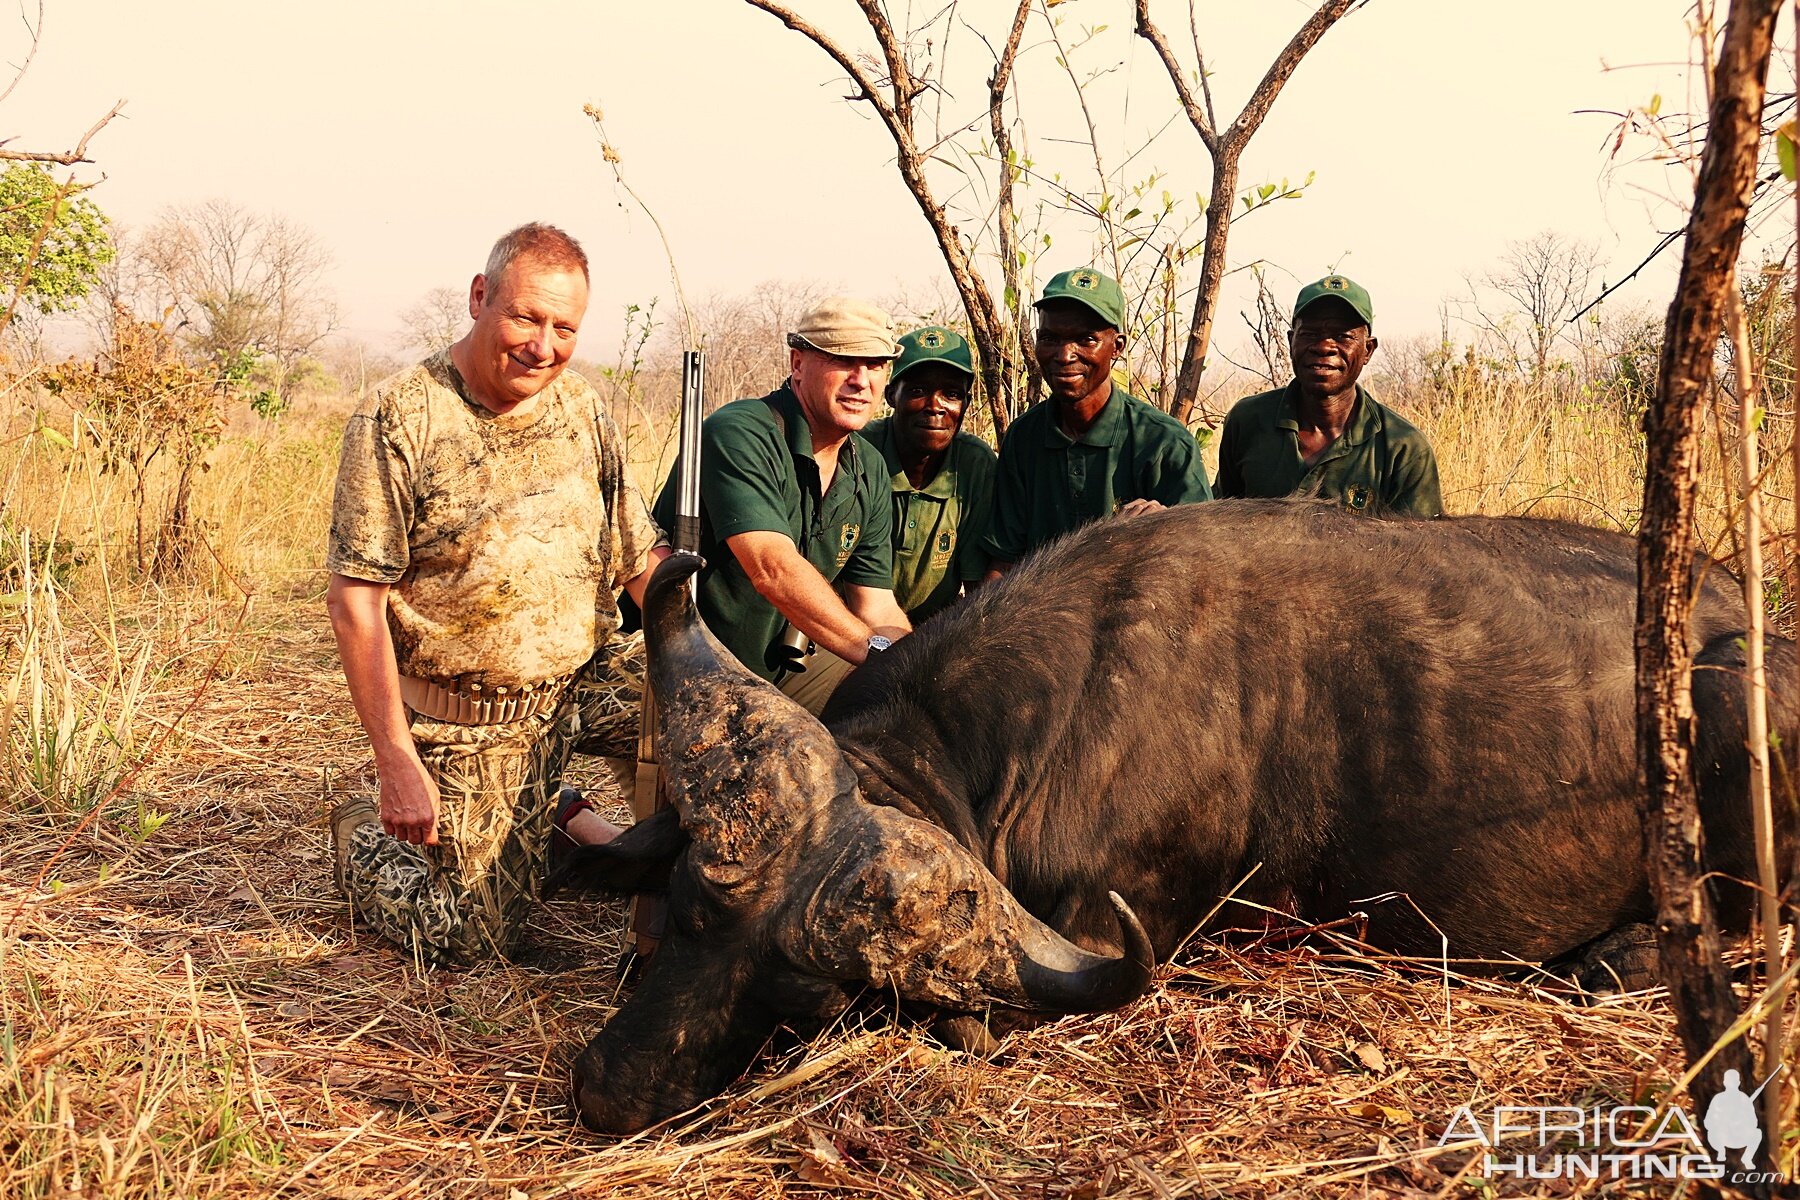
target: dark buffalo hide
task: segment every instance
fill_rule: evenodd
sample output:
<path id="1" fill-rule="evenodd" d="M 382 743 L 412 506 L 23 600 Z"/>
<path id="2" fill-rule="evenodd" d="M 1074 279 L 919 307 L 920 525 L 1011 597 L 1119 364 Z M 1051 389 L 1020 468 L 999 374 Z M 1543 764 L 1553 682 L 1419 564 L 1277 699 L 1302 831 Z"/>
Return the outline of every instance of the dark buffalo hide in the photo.
<path id="1" fill-rule="evenodd" d="M 1497 963 L 1550 960 L 1651 917 L 1633 760 L 1634 544 L 1626 537 L 1570 524 L 1519 519 L 1371 520 L 1308 502 L 1217 502 L 1099 524 L 1051 547 L 884 653 L 834 697 L 829 730 L 734 662 L 699 624 L 684 584 L 698 560 L 678 555 L 660 568 L 645 608 L 651 680 L 663 703 L 661 748 L 674 807 L 607 846 L 579 851 L 564 877 L 570 885 L 622 891 L 668 881 L 669 931 L 637 990 L 577 1060 L 575 1100 L 585 1122 L 602 1131 L 637 1130 L 715 1095 L 744 1069 L 776 1028 L 817 1029 L 867 986 L 943 1012 L 1052 1014 L 1117 1007 L 1146 987 L 1151 968 L 1217 908 L 1216 924 L 1244 923 L 1248 911 L 1220 899 L 1248 876 L 1239 898 L 1315 921 L 1366 911 L 1369 942 L 1397 951 Z M 1752 877 L 1738 595 L 1723 571 L 1700 562 L 1693 635 L 1700 772 L 1710 867 L 1726 880 Z M 1796 671 L 1792 644 L 1770 639 L 1771 679 L 1784 684 Z M 1727 919 L 1743 919 L 1745 889 L 1718 886 Z M 1772 707 L 1793 746 L 1794 711 L 1784 694 Z"/>

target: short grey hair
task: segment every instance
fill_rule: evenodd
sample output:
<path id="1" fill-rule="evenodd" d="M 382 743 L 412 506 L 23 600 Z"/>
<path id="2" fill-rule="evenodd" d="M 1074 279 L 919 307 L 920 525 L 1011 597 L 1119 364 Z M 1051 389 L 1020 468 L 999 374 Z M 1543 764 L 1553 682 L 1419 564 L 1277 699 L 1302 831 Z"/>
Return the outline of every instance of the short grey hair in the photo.
<path id="1" fill-rule="evenodd" d="M 547 268 L 569 271 L 579 270 L 585 281 L 589 281 L 588 258 L 577 240 L 558 227 L 544 223 L 532 222 L 517 227 L 501 237 L 492 247 L 483 271 L 491 287 L 495 285 L 509 267 L 517 261 L 527 259 Z"/>

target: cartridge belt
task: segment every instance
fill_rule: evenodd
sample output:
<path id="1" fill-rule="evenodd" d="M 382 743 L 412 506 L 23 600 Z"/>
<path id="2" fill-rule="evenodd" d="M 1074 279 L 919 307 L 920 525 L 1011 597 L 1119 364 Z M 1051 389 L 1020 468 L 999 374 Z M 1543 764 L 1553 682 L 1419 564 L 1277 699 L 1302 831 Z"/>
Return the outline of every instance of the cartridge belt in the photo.
<path id="1" fill-rule="evenodd" d="M 450 685 L 404 675 L 400 677 L 401 697 L 406 707 L 423 717 L 456 724 L 481 725 L 513 723 L 557 707 L 573 674 L 540 683 L 521 686 L 490 686 L 475 682 L 452 681 Z"/>

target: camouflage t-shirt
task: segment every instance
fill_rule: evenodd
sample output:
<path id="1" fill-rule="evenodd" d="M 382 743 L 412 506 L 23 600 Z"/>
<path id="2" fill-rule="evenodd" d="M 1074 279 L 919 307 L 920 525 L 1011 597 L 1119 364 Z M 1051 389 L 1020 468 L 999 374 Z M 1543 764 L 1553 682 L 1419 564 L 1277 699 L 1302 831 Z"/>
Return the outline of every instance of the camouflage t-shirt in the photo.
<path id="1" fill-rule="evenodd" d="M 356 579 L 389 583 L 388 617 L 400 672 L 448 685 L 527 686 L 569 674 L 586 662 L 618 625 L 615 591 L 647 567 L 649 551 L 664 541 L 623 465 L 618 432 L 591 385 L 565 371 L 526 413 L 497 415 L 468 399 L 447 351 L 385 382 L 354 412 L 346 427 L 334 501 L 326 569 Z"/>

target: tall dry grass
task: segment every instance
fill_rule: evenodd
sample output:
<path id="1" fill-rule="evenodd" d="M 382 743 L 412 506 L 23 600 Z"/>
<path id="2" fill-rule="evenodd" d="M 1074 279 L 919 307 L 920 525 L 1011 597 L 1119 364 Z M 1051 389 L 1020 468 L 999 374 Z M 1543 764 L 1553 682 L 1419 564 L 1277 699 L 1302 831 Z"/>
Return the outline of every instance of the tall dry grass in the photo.
<path id="1" fill-rule="evenodd" d="M 1667 1013 L 1646 1002 L 1571 1011 L 1525 987 L 1470 982 L 1449 997 L 1432 981 L 1328 953 L 1208 948 L 1232 965 L 1174 967 L 1141 1007 L 1033 1032 L 998 1066 L 951 1057 L 896 1034 L 851 1032 L 798 1052 L 691 1124 L 613 1147 L 572 1132 L 561 1088 L 567 1053 L 611 1011 L 614 914 L 555 904 L 538 924 L 538 964 L 419 974 L 401 957 L 360 941 L 331 894 L 322 821 L 330 782 L 367 753 L 343 697 L 322 612 L 321 557 L 345 402 L 321 402 L 270 422 L 235 413 L 193 495 L 205 551 L 170 580 L 134 576 L 129 488 L 106 464 L 104 430 L 22 388 L 12 391 L 0 440 L 0 737 L 0 1196 L 28 1198 L 324 1194 L 344 1196 L 771 1195 L 855 1191 L 894 1196 L 1267 1195 L 1293 1185 L 1342 1193 L 1457 1194 L 1471 1186 L 1469 1147 L 1436 1147 L 1432 1123 L 1456 1103 L 1640 1101 L 1680 1068 Z M 1641 439 L 1627 410 L 1560 384 L 1465 379 L 1446 389 L 1383 394 L 1433 438 L 1451 511 L 1555 516 L 1632 530 L 1641 498 Z M 616 413 L 641 487 L 652 496 L 670 464 L 672 437 L 639 392 Z M 1701 518 L 1708 539 L 1729 557 L 1732 498 L 1719 442 L 1707 449 Z M 1769 431 L 1778 524 L 1793 490 L 1780 428 Z"/>

